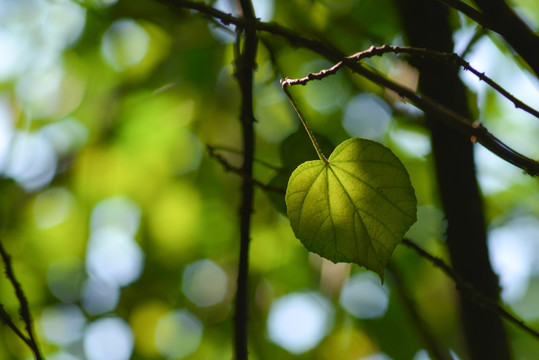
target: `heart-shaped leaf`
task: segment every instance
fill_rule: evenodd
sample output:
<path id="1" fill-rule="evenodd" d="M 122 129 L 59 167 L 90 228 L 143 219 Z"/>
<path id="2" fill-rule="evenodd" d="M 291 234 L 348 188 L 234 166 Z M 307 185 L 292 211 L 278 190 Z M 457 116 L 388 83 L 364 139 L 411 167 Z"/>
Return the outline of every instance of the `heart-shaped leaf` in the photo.
<path id="1" fill-rule="evenodd" d="M 286 195 L 287 209 L 293 231 L 307 249 L 335 262 L 352 262 L 378 273 L 383 280 L 383 271 L 394 249 L 409 228 L 416 220 L 417 201 L 408 173 L 400 161 L 389 149 L 378 143 L 370 140 L 354 138 L 341 143 L 330 156 L 328 165 L 319 160 L 303 163 L 292 174 L 289 180 Z"/>

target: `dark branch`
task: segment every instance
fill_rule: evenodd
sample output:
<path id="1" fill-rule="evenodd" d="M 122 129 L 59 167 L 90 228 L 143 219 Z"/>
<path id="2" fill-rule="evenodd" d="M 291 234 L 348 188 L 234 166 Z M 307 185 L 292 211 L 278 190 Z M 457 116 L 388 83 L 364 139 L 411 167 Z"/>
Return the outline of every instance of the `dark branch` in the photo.
<path id="1" fill-rule="evenodd" d="M 458 289 L 466 296 L 478 304 L 487 308 L 496 313 L 532 336 L 537 339 L 539 339 L 539 333 L 525 324 L 523 320 L 519 319 L 500 306 L 498 303 L 477 290 L 473 285 L 463 280 L 461 276 L 441 259 L 430 254 L 408 239 L 403 239 L 402 243 L 417 253 L 422 257 L 430 261 L 433 265 L 441 270 L 454 281 Z"/>
<path id="2" fill-rule="evenodd" d="M 8 315 L 2 307 L 1 313 L 2 319 L 7 320 L 8 325 L 30 348 L 34 354 L 36 360 L 41 360 L 43 359 L 40 352 L 36 337 L 35 337 L 33 329 L 33 322 L 28 302 L 21 285 L 18 281 L 14 273 L 10 257 L 5 250 L 1 241 L 0 242 L 0 256 L 1 256 L 5 266 L 5 272 L 8 279 L 15 291 L 15 294 L 20 305 L 20 314 L 25 324 L 25 327 L 28 337 L 24 336 L 15 326 Z"/>
<path id="3" fill-rule="evenodd" d="M 3 305 L 0 304 L 0 317 L 5 324 L 22 340 L 30 347 L 32 347 L 31 342 L 31 340 L 24 335 L 15 324 L 11 318 L 11 316 L 6 311 L 3 306 Z"/>
<path id="4" fill-rule="evenodd" d="M 475 0 L 482 13 L 459 0 L 437 0 L 447 5 L 460 11 L 482 26 L 491 30 L 501 35 L 505 40 L 529 65 L 536 75 L 539 75 L 539 54 L 537 50 L 539 47 L 539 36 L 535 34 L 503 0 Z"/>
<path id="5" fill-rule="evenodd" d="M 253 90 L 253 73 L 255 65 L 258 41 L 255 25 L 256 21 L 252 4 L 250 0 L 239 0 L 244 23 L 243 34 L 239 31 L 236 41 L 237 54 L 235 58 L 236 62 L 236 77 L 241 91 L 241 104 L 240 117 L 242 132 L 244 157 L 241 171 L 246 175 L 242 183 L 242 196 L 240 210 L 240 248 L 238 268 L 237 289 L 235 304 L 234 324 L 235 344 L 235 360 L 248 360 L 248 334 L 249 312 L 249 283 L 248 285 L 250 232 L 254 190 L 252 182 L 247 179 L 252 178 L 254 151 L 254 131 Z"/>
<path id="6" fill-rule="evenodd" d="M 242 178 L 254 185 L 264 190 L 265 190 L 281 194 L 285 194 L 285 189 L 280 188 L 267 185 L 249 176 L 243 172 L 241 168 L 236 167 L 231 164 L 222 156 L 216 152 L 217 148 L 207 145 L 207 149 L 210 156 L 214 157 L 225 169 L 227 171 L 229 171 L 238 175 Z"/>

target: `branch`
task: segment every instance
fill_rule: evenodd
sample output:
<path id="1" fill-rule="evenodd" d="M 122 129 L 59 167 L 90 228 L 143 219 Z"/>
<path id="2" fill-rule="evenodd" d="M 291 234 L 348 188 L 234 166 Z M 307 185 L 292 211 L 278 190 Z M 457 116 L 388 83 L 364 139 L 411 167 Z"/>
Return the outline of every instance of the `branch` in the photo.
<path id="1" fill-rule="evenodd" d="M 13 287 L 20 306 L 19 312 L 25 324 L 25 327 L 28 337 L 24 336 L 21 331 L 17 328 L 3 308 L 1 310 L 1 314 L 2 318 L 8 325 L 30 348 L 34 354 L 36 360 L 42 360 L 42 358 L 37 341 L 34 334 L 32 317 L 30 311 L 28 302 L 21 285 L 18 281 L 14 273 L 10 257 L 4 249 L 2 242 L 0 242 L 0 256 L 1 256 L 5 266 L 5 272 L 6 276 Z"/>
<path id="2" fill-rule="evenodd" d="M 474 123 L 470 120 L 426 97 L 420 95 L 409 89 L 402 86 L 355 62 L 342 60 L 347 57 L 334 47 L 323 42 L 306 38 L 291 30 L 274 23 L 264 23 L 257 20 L 254 25 L 257 30 L 266 32 L 286 38 L 292 45 L 304 47 L 325 57 L 335 63 L 342 61 L 346 67 L 376 84 L 394 91 L 401 96 L 408 99 L 418 107 L 438 118 L 449 126 L 470 137 L 471 141 L 476 141 L 495 154 L 506 161 L 520 168 L 530 175 L 535 176 L 539 175 L 539 162 L 529 158 L 515 151 L 491 134 L 479 123 Z M 158 0 L 174 6 L 186 7 L 217 18 L 226 24 L 234 24 L 240 27 L 245 26 L 245 21 L 228 14 L 224 13 L 202 3 L 182 0 Z"/>
<path id="3" fill-rule="evenodd" d="M 218 148 L 207 145 L 207 149 L 210 156 L 214 157 L 225 169 L 227 171 L 229 171 L 238 175 L 245 180 L 249 182 L 253 185 L 265 190 L 274 192 L 285 195 L 285 190 L 281 188 L 268 185 L 265 184 L 244 173 L 241 168 L 236 167 L 232 165 L 222 156 L 217 153 Z"/>
<path id="4" fill-rule="evenodd" d="M 483 12 L 480 12 L 459 0 L 437 0 L 460 11 L 482 26 L 491 30 L 501 35 L 504 39 L 529 65 L 536 75 L 539 75 L 539 54 L 537 50 L 539 47 L 539 38 L 518 16 L 503 0 L 474 0 Z"/>
<path id="5" fill-rule="evenodd" d="M 480 25 L 485 28 L 490 29 L 498 33 L 500 29 L 496 30 L 497 26 L 496 24 L 488 24 L 487 20 L 481 12 L 469 5 L 459 0 L 437 0 L 440 2 L 461 12 Z"/>
<path id="6" fill-rule="evenodd" d="M 415 56 L 432 58 L 439 61 L 446 62 L 450 61 L 461 67 L 465 70 L 469 71 L 480 80 L 485 82 L 496 91 L 514 104 L 516 108 L 519 108 L 535 117 L 539 118 L 539 112 L 512 95 L 489 77 L 473 68 L 470 64 L 457 54 L 453 53 L 447 53 L 426 49 L 410 47 L 385 45 L 377 47 L 372 46 L 368 49 L 347 57 L 330 68 L 321 71 L 317 73 L 310 73 L 305 77 L 298 79 L 286 79 L 287 85 L 304 85 L 313 80 L 320 80 L 328 76 L 336 74 L 345 64 L 348 60 L 358 62 L 364 59 L 376 56 L 381 56 L 388 53 L 403 54 L 407 54 Z"/>
<path id="7" fill-rule="evenodd" d="M 211 155 L 215 157 L 214 155 L 216 151 L 223 151 L 243 156 L 243 152 L 240 150 L 231 147 L 219 145 L 213 146 L 215 145 L 206 145 L 210 154 Z M 254 156 L 253 161 L 262 165 L 268 168 L 268 169 L 275 170 L 277 171 L 283 169 L 280 167 L 272 164 L 268 162 L 255 157 Z"/>
<path id="8" fill-rule="evenodd" d="M 31 342 L 31 340 L 24 335 L 15 324 L 12 320 L 10 315 L 6 311 L 3 306 L 3 305 L 0 304 L 0 317 L 5 324 L 22 340 L 30 347 L 32 347 Z"/>
<path id="9" fill-rule="evenodd" d="M 419 254 L 422 257 L 430 261 L 433 265 L 437 267 L 455 282 L 457 288 L 465 295 L 473 301 L 482 306 L 496 313 L 523 330 L 535 338 L 539 340 L 539 332 L 535 331 L 525 324 L 523 320 L 519 319 L 500 306 L 498 303 L 477 290 L 469 283 L 463 280 L 462 277 L 442 260 L 430 254 L 408 239 L 403 239 L 402 243 Z"/>

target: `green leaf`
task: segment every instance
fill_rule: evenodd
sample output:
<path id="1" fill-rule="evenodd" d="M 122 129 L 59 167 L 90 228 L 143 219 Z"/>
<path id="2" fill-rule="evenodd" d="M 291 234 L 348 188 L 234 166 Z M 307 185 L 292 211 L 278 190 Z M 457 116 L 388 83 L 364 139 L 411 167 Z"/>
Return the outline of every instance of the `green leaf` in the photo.
<path id="1" fill-rule="evenodd" d="M 416 210 L 417 204 L 415 193 L 406 170 L 398 158 L 387 148 L 376 142 L 364 139 L 352 138 L 340 144 L 329 157 L 329 164 L 324 164 L 321 160 L 304 162 L 290 176 L 286 194 L 286 202 L 288 213 L 293 231 L 307 249 L 335 262 L 352 262 L 378 273 L 383 281 L 383 271 L 394 249 L 409 228 L 416 220 Z"/>

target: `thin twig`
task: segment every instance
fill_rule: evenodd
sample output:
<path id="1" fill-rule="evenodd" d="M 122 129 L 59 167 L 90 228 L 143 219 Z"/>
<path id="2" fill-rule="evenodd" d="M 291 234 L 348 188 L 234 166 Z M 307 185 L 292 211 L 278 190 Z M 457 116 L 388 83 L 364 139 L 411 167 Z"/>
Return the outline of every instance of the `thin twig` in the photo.
<path id="1" fill-rule="evenodd" d="M 5 324 L 22 340 L 30 347 L 32 346 L 31 344 L 31 340 L 24 335 L 15 324 L 11 318 L 11 317 L 4 308 L 2 304 L 0 304 L 0 317 Z"/>
<path id="2" fill-rule="evenodd" d="M 217 149 L 208 145 L 207 144 L 207 149 L 210 156 L 214 157 L 225 169 L 227 171 L 229 171 L 238 175 L 243 179 L 260 188 L 264 190 L 273 192 L 281 194 L 285 194 L 285 189 L 268 185 L 265 184 L 249 176 L 243 172 L 241 168 L 236 167 L 231 164 L 222 156 L 216 152 Z"/>
<path id="3" fill-rule="evenodd" d="M 406 286 L 405 285 L 404 280 L 400 271 L 391 261 L 388 265 L 389 274 L 401 298 L 403 304 L 424 341 L 427 351 L 435 358 L 441 360 L 452 360 L 454 359 L 449 350 L 449 349 L 440 342 L 421 316 L 413 299 Z"/>
<path id="4" fill-rule="evenodd" d="M 524 321 L 511 314 L 496 302 L 479 291 L 472 285 L 464 280 L 462 278 L 459 274 L 442 260 L 430 254 L 408 239 L 403 239 L 402 243 L 419 254 L 422 257 L 430 261 L 432 264 L 440 269 L 449 277 L 454 281 L 458 289 L 465 295 L 480 305 L 491 310 L 523 330 L 537 339 L 539 339 L 539 332 L 532 329 L 524 323 Z"/>
<path id="5" fill-rule="evenodd" d="M 36 337 L 35 337 L 33 329 L 33 322 L 28 302 L 21 285 L 18 281 L 14 273 L 10 257 L 5 250 L 1 241 L 0 242 L 0 256 L 1 256 L 5 266 L 5 274 L 15 290 L 15 294 L 20 305 L 20 309 L 19 312 L 25 324 L 25 327 L 28 337 L 24 336 L 19 330 L 14 332 L 25 341 L 34 354 L 36 360 L 41 360 L 43 359 L 40 352 Z M 7 312 L 1 316 L 4 319 Z"/>
<path id="6" fill-rule="evenodd" d="M 240 150 L 231 147 L 219 145 L 206 145 L 208 149 L 211 153 L 215 153 L 215 151 L 223 151 L 235 154 L 242 155 L 243 157 L 243 152 Z M 283 169 L 280 167 L 272 164 L 266 161 L 253 157 L 253 161 L 262 165 L 270 169 L 275 170 L 277 171 Z"/>

